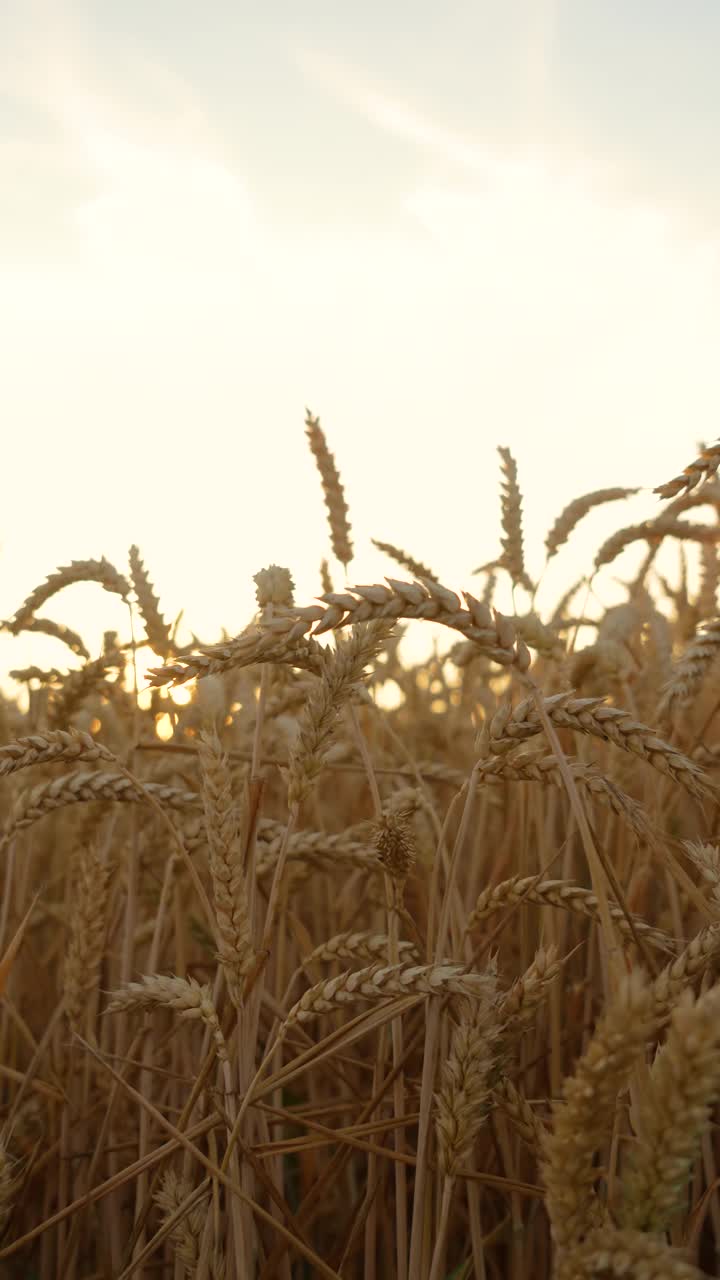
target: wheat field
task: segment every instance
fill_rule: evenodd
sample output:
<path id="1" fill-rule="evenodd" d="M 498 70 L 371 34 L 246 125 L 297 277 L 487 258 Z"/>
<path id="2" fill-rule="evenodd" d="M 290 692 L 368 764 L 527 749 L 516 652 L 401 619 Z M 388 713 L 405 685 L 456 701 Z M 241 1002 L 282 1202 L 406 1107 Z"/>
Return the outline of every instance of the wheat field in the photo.
<path id="1" fill-rule="evenodd" d="M 296 601 L 290 570 L 272 564 L 256 573 L 257 612 L 238 637 L 181 646 L 136 545 L 125 571 L 100 558 L 59 567 L 2 626 L 12 634 L 45 633 L 68 664 L 12 671 L 0 708 L 0 1275 L 37 1280 L 113 1278 L 439 1280 L 612 1277 L 670 1280 L 720 1274 L 720 1159 L 713 1108 L 720 1097 L 720 790 L 719 443 L 656 488 L 657 515 L 605 538 L 583 576 L 541 617 L 536 606 L 538 578 L 593 509 L 634 495 L 627 487 L 590 491 L 561 510 L 540 551 L 524 545 L 518 460 L 500 448 L 500 551 L 459 595 L 403 549 L 374 540 L 388 576 L 370 585 L 353 584 L 351 522 L 339 473 L 319 419 L 308 412 L 305 429 L 327 504 L 330 542 L 314 601 Z M 127 635 L 107 631 L 100 655 L 52 617 L 53 597 L 81 580 L 120 597 L 128 609 Z M 619 604 L 600 609 L 594 584 L 632 543 L 643 553 Z M 430 622 L 446 639 L 421 663 L 402 658 L 402 637 Z M 657 556 L 671 546 L 683 569 L 676 583 L 660 573 Z M 510 583 L 513 611 L 493 607 L 498 586 Z"/>

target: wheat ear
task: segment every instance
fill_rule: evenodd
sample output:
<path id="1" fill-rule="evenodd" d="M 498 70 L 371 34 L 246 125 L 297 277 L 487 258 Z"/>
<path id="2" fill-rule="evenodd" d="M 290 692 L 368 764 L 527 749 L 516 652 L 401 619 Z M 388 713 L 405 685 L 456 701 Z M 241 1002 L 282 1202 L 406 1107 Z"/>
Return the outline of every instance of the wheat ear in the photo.
<path id="1" fill-rule="evenodd" d="M 579 1244 L 593 1227 L 600 1224 L 601 1206 L 594 1189 L 597 1174 L 595 1155 L 611 1134 L 618 1094 L 626 1085 L 633 1067 L 654 1030 L 653 1005 L 649 988 L 639 972 L 635 971 L 621 981 L 614 999 L 605 1013 L 573 1075 L 564 1085 L 562 1102 L 555 1106 L 553 1131 L 544 1138 L 543 1178 L 546 1188 L 546 1203 L 556 1248 L 562 1251 Z"/>
<path id="2" fill-rule="evenodd" d="M 101 858 L 97 850 L 91 843 L 81 848 L 78 863 L 77 879 L 69 928 L 69 939 L 64 968 L 64 1008 L 72 1031 L 83 1031 L 83 1020 L 89 998 L 98 988 L 106 935 L 106 917 L 110 868 Z"/>
<path id="3" fill-rule="evenodd" d="M 386 585 L 353 586 L 352 592 L 330 593 L 322 597 L 323 605 L 279 611 L 279 615 L 266 624 L 268 631 L 285 631 L 293 618 L 298 627 L 317 635 L 327 631 L 373 619 L 422 619 L 436 622 L 458 631 L 478 646 L 485 655 L 504 666 L 514 665 L 522 672 L 530 666 L 530 655 L 522 640 L 516 640 L 512 621 L 497 612 L 491 614 L 489 608 L 469 593 L 462 593 L 467 607 L 463 608 L 457 595 L 437 582 L 426 580 L 423 584 L 402 582 L 388 577 Z"/>
<path id="4" fill-rule="evenodd" d="M 720 653 L 720 618 L 713 618 L 700 623 L 691 641 L 673 669 L 670 679 L 664 688 L 658 707 L 658 718 L 671 718 L 677 710 L 688 707 L 697 696 L 703 683 Z"/>
<path id="5" fill-rule="evenodd" d="M 192 1208 L 171 1228 L 170 1235 L 176 1258 L 184 1269 L 185 1276 L 190 1280 L 194 1277 L 198 1263 L 202 1233 L 205 1224 L 207 1211 L 202 1202 L 209 1194 L 209 1188 L 193 1188 L 190 1182 L 183 1178 L 179 1178 L 171 1167 L 163 1172 L 160 1185 L 153 1198 L 161 1211 L 166 1222 L 178 1212 L 183 1203 L 191 1199 Z"/>
<path id="6" fill-rule="evenodd" d="M 604 698 L 574 698 L 572 692 L 564 692 L 544 699 L 544 707 L 552 723 L 559 728 L 566 728 L 607 741 L 644 760 L 655 769 L 673 778 L 694 796 L 714 798 L 717 790 L 712 781 L 697 764 L 658 736 L 653 729 L 636 720 L 629 712 L 621 708 L 607 705 Z M 541 732 L 543 727 L 540 716 L 532 698 L 526 698 L 513 709 L 508 703 L 490 720 L 488 743 L 491 752 L 500 753 L 512 750 L 513 746 Z"/>
<path id="7" fill-rule="evenodd" d="M 503 534 L 501 541 L 503 553 L 498 562 L 499 566 L 505 568 L 509 574 L 514 585 L 520 585 L 532 593 L 533 585 L 525 570 L 522 521 L 522 497 L 517 478 L 517 464 L 510 450 L 502 446 L 497 448 L 501 461 L 501 519 Z"/>
<path id="8" fill-rule="evenodd" d="M 243 848 L 240 834 L 239 817 L 233 801 L 231 776 L 228 762 L 216 733 L 203 733 L 197 738 L 202 775 L 202 790 L 214 902 L 221 944 L 219 958 L 226 977 L 230 997 L 236 1009 L 241 1007 L 243 982 L 253 963 L 252 931 L 243 862 Z"/>
<path id="9" fill-rule="evenodd" d="M 667 1020 L 675 1003 L 689 985 L 699 980 L 717 960 L 720 955 L 720 924 L 711 924 L 702 929 L 673 961 L 669 962 L 653 981 L 652 991 L 656 1014 L 660 1020 Z"/>
<path id="10" fill-rule="evenodd" d="M 355 627 L 349 640 L 338 644 L 336 651 L 324 652 L 321 679 L 313 690 L 299 720 L 297 735 L 292 747 L 289 760 L 288 803 L 291 810 L 300 804 L 309 793 L 315 779 L 322 769 L 325 757 L 334 737 L 340 712 L 350 696 L 354 685 L 362 679 L 366 665 L 380 650 L 392 627 L 392 623 L 376 621 L 363 628 Z"/>
<path id="11" fill-rule="evenodd" d="M 44 602 L 66 586 L 83 581 L 93 581 L 99 583 L 107 591 L 118 594 L 125 600 L 128 596 L 130 588 L 126 579 L 104 557 L 99 560 L 73 561 L 68 565 L 60 567 L 31 593 L 17 611 L 15 617 L 8 625 L 13 632 L 17 632 L 25 628 L 37 610 Z"/>
<path id="12" fill-rule="evenodd" d="M 569 1252 L 554 1272 L 556 1280 L 641 1280 L 707 1280 L 704 1274 L 674 1250 L 670 1249 L 663 1241 L 638 1231 L 617 1229 L 607 1226 L 593 1230 L 583 1245 Z"/>
<path id="13" fill-rule="evenodd" d="M 570 502 L 562 511 L 547 534 L 545 542 L 547 560 L 550 560 L 567 541 L 577 525 L 591 510 L 600 505 L 632 496 L 638 493 L 638 489 L 616 487 L 597 490 L 583 495 Z"/>
<path id="14" fill-rule="evenodd" d="M 491 1090 L 490 1076 L 497 1059 L 500 1028 L 496 1012 L 491 1005 L 470 1001 L 463 1001 L 459 1018 L 452 1036 L 449 1052 L 443 1064 L 437 1096 L 435 1118 L 439 1167 L 444 1176 L 454 1177 L 471 1152 L 477 1135 L 488 1113 Z"/>
<path id="15" fill-rule="evenodd" d="M 632 1150 L 629 1167 L 623 1174 L 622 1225 L 655 1233 L 665 1232 L 686 1198 L 691 1167 L 710 1117 L 711 1106 L 720 1094 L 720 989 L 715 987 L 696 1000 L 690 991 L 685 993 L 673 1011 L 667 1041 L 659 1051 L 651 1070 L 649 1085 L 640 1094 L 637 1101 L 639 1138 Z"/>
<path id="16" fill-rule="evenodd" d="M 201 1020 L 207 1027 L 214 1038 L 218 1057 L 223 1061 L 228 1061 L 227 1048 L 212 998 L 209 985 L 202 985 L 193 978 L 157 975 L 143 975 L 141 982 L 130 982 L 110 993 L 110 1002 L 106 1008 L 106 1013 L 164 1007 L 170 1008 L 182 1019 Z"/>
<path id="17" fill-rule="evenodd" d="M 160 611 L 159 600 L 155 592 L 137 546 L 132 544 L 129 553 L 129 559 L 132 582 L 141 615 L 145 624 L 147 637 L 152 647 L 161 655 L 166 655 L 170 647 L 170 627 Z"/>
<path id="18" fill-rule="evenodd" d="M 715 526 L 686 522 L 665 516 L 655 521 L 649 521 L 633 526 L 629 526 L 617 531 L 603 543 L 595 558 L 595 571 L 611 563 L 634 541 L 645 540 L 651 543 L 657 541 L 659 545 L 663 538 L 670 537 L 705 543 L 716 543 L 720 538 L 720 530 Z"/>
<path id="19" fill-rule="evenodd" d="M 90 656 L 89 652 L 80 636 L 68 627 L 47 618 L 25 617 L 20 626 L 16 626 L 15 622 L 3 624 L 10 630 L 17 634 L 24 631 L 43 634 L 59 640 L 70 648 L 72 652 L 87 661 Z"/>
<path id="20" fill-rule="evenodd" d="M 188 655 L 178 655 L 171 664 L 148 670 L 149 684 L 153 687 L 168 685 L 179 685 L 190 679 L 225 673 L 233 669 L 267 662 L 291 665 L 320 674 L 323 648 L 305 634 L 308 628 L 293 618 L 273 619 L 273 631 L 253 627 L 226 643 L 202 647 Z"/>
<path id="21" fill-rule="evenodd" d="M 696 459 L 684 468 L 683 472 L 671 480 L 656 487 L 653 492 L 658 494 L 661 498 L 672 498 L 683 491 L 691 492 L 701 481 L 709 479 L 716 474 L 720 463 L 720 440 L 713 445 L 704 448 Z"/>
<path id="22" fill-rule="evenodd" d="M 59 689 L 55 692 L 48 712 L 55 723 L 66 723 L 86 698 L 96 690 L 104 687 L 107 674 L 110 670 L 123 671 L 125 664 L 124 654 L 117 650 L 111 650 L 94 660 L 87 663 L 80 669 L 70 672 L 63 678 Z"/>
<path id="23" fill-rule="evenodd" d="M 419 965 L 405 961 L 392 965 L 374 964 L 358 970 L 347 971 L 314 985 L 292 1006 L 283 1025 L 285 1029 L 297 1023 L 304 1023 L 318 1015 L 360 1002 L 372 1002 L 403 998 L 410 996 L 426 997 L 435 995 L 452 994 L 487 999 L 494 991 L 495 979 L 493 974 L 468 972 L 461 964 L 437 964 Z"/>
<path id="24" fill-rule="evenodd" d="M 589 890 L 567 880 L 544 880 L 538 882 L 536 877 L 513 876 L 480 894 L 464 928 L 469 932 L 480 922 L 496 912 L 523 902 L 540 906 L 550 906 L 566 910 L 593 920 L 598 920 L 598 904 L 596 896 Z M 674 950 L 674 941 L 660 930 L 651 926 L 639 917 L 633 915 L 631 926 L 619 905 L 609 902 L 609 911 L 620 931 L 629 940 L 633 940 L 635 933 L 657 949 L 668 951 Z"/>
<path id="25" fill-rule="evenodd" d="M 388 953 L 388 935 L 363 932 L 345 931 L 320 944 L 304 957 L 302 961 L 303 966 L 307 966 L 314 962 L 328 963 L 340 960 L 362 963 L 365 967 L 378 962 Z M 396 943 L 399 954 L 403 961 L 416 960 L 417 954 L 415 944 L 401 939 Z"/>
<path id="26" fill-rule="evenodd" d="M 78 730 L 56 730 L 20 738 L 0 748 L 0 778 L 33 765 L 61 761 L 78 760 L 91 761 L 98 760 L 115 761 L 113 754 L 89 734 Z"/>
<path id="27" fill-rule="evenodd" d="M 343 488 L 333 455 L 328 448 L 327 441 L 319 419 L 307 409 L 305 427 L 309 445 L 315 459 L 321 479 L 328 514 L 333 551 L 338 560 L 347 568 L 353 557 L 348 510 Z"/>
<path id="28" fill-rule="evenodd" d="M 416 578 L 421 580 L 426 579 L 438 581 L 437 575 L 423 563 L 416 560 L 405 551 L 391 544 L 372 538 L 372 543 L 376 548 L 387 555 L 402 567 L 406 569 Z"/>

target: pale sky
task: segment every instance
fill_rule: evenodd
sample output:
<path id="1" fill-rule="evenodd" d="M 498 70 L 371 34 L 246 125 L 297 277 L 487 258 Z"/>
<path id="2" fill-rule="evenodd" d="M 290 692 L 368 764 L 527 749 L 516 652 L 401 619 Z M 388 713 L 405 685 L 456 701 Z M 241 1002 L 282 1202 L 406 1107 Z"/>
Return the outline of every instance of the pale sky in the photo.
<path id="1" fill-rule="evenodd" d="M 358 554 L 349 581 L 375 581 L 396 570 L 369 544 L 372 536 L 404 546 L 456 588 L 478 586 L 470 571 L 499 552 L 498 443 L 514 450 L 525 495 L 527 559 L 531 575 L 542 568 L 544 531 L 571 497 L 607 485 L 653 485 L 674 475 L 718 429 L 720 322 L 720 182 L 715 161 L 720 120 L 720 8 L 714 0 L 513 0 L 494 2 L 287 0 L 258 5 L 240 0 L 3 1 L 0 11 L 0 419 L 3 431 L 3 500 L 0 512 L 0 617 L 6 617 L 58 563 L 105 555 L 125 571 L 129 543 L 138 542 L 169 617 L 184 606 L 186 622 L 208 642 L 244 625 L 253 603 L 252 573 L 273 561 L 291 567 L 302 603 L 319 591 L 318 564 L 329 548 L 320 486 L 302 431 L 305 405 L 320 415 L 346 485 Z M 658 500 L 646 495 L 593 516 L 548 581 L 548 605 L 589 565 L 594 550 L 611 529 L 656 512 Z M 83 631 L 95 651 L 104 627 L 126 628 L 124 611 L 113 597 L 80 587 L 47 604 L 44 612 Z M 0 665 L 64 665 L 69 654 L 49 639 L 0 640 Z"/>

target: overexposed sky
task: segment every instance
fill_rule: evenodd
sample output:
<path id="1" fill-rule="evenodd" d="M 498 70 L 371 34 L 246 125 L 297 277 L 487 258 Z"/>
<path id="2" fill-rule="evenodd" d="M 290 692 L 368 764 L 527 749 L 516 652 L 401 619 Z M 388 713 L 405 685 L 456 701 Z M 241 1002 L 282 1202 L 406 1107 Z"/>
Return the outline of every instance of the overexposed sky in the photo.
<path id="1" fill-rule="evenodd" d="M 4 484 L 0 520 L 0 617 L 10 616 L 35 584 L 67 560 L 106 555 L 124 571 L 129 543 L 138 542 L 170 617 L 184 606 L 187 624 L 208 641 L 244 625 L 253 602 L 252 574 L 272 561 L 291 567 L 303 602 L 319 590 L 318 564 L 329 549 L 320 486 L 302 431 L 305 405 L 319 414 L 338 460 L 351 508 L 357 555 L 349 580 L 376 581 L 394 568 L 369 545 L 372 536 L 402 545 L 456 588 L 478 584 L 469 572 L 499 551 L 497 443 L 514 450 L 525 495 L 527 559 L 531 573 L 541 570 L 545 529 L 571 497 L 607 485 L 654 485 L 692 460 L 697 442 L 718 437 L 720 320 L 720 181 L 715 160 L 720 113 L 720 7 L 712 0 L 535 0 L 368 3 L 148 0 L 5 0 L 0 10 L 0 411 Z M 584 569 L 605 534 L 657 510 L 656 499 L 645 495 L 594 516 L 549 577 L 548 604 Z M 79 588 L 46 605 L 46 614 L 84 631 L 94 649 L 105 626 L 126 628 L 122 606 L 99 590 Z M 68 655 L 48 639 L 0 640 L 1 666 L 63 665 Z"/>

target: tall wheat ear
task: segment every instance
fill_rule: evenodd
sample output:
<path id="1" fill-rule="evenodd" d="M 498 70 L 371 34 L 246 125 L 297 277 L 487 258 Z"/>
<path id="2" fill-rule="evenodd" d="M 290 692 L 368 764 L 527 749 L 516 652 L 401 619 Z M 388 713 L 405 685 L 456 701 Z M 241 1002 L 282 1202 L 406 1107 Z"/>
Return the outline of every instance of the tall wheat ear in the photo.
<path id="1" fill-rule="evenodd" d="M 597 1179 L 596 1156 L 610 1140 L 619 1095 L 625 1086 L 656 1025 L 651 991 L 643 975 L 635 970 L 621 982 L 615 998 L 603 1016 L 573 1076 L 565 1082 L 562 1101 L 554 1107 L 552 1132 L 545 1137 L 542 1172 L 553 1239 L 559 1256 L 582 1243 L 587 1235 L 603 1222 L 603 1207 L 595 1189 Z"/>
<path id="2" fill-rule="evenodd" d="M 667 1040 L 658 1052 L 651 1070 L 649 1087 L 639 1092 L 636 1119 L 638 1138 L 630 1150 L 629 1166 L 622 1177 L 623 1200 L 619 1214 L 622 1226 L 659 1233 L 668 1229 L 675 1215 L 685 1205 L 692 1163 L 698 1153 L 701 1138 L 708 1125 L 712 1106 L 720 1095 L 720 987 L 715 986 L 697 999 L 688 991 L 684 992 L 672 1015 Z"/>

